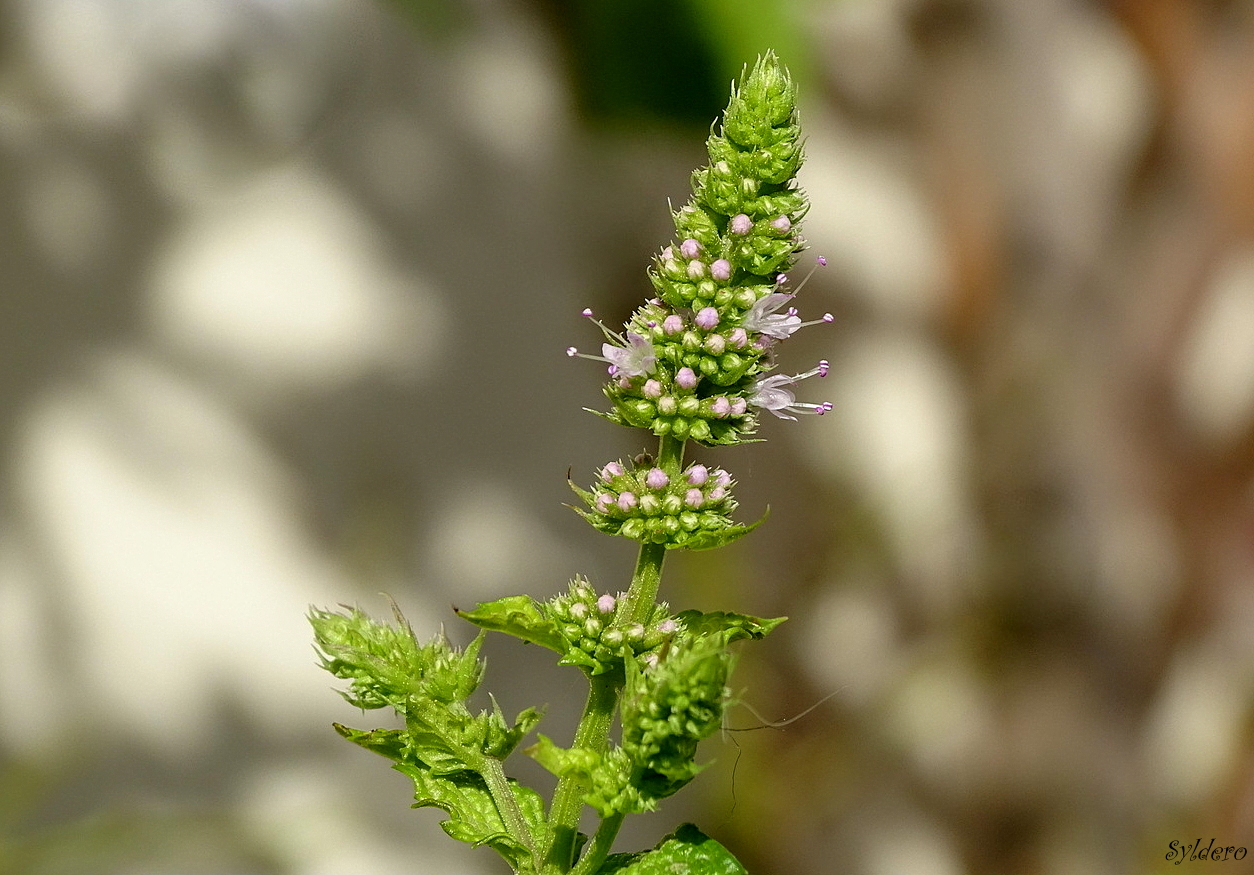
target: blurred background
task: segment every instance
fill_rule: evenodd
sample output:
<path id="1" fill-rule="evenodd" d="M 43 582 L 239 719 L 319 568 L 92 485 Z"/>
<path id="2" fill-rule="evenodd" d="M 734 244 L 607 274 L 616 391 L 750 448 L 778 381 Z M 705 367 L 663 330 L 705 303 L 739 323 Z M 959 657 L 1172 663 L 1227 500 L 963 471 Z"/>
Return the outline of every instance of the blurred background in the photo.
<path id="1" fill-rule="evenodd" d="M 562 354 L 600 341 L 578 311 L 587 306 L 620 321 L 651 291 L 644 272 L 704 155 L 703 140 L 742 64 L 770 46 L 802 85 L 811 252 L 829 259 L 798 299 L 804 316 L 837 315 L 783 348 L 783 368 L 796 372 L 828 357 L 833 373 L 802 395 L 836 404 L 824 420 L 763 423 L 764 444 L 695 453 L 738 475 L 744 518 L 774 512 L 753 536 L 722 552 L 671 556 L 663 592 L 675 606 L 793 618 L 741 657 L 729 733 L 702 748 L 713 766 L 658 814 L 628 825 L 618 847 L 643 848 L 688 818 L 732 848 L 756 875 L 1115 875 L 1170 870 L 1169 841 L 1254 844 L 1254 2 L 1225 0 L 0 0 L 0 873 L 501 873 L 496 855 L 445 839 L 436 810 L 409 811 L 410 782 L 332 733 L 330 721 L 376 726 L 339 700 L 312 653 L 306 606 L 354 603 L 383 616 L 391 593 L 419 632 L 469 640 L 449 609 L 521 591 L 547 597 L 579 572 L 610 592 L 627 585 L 633 545 L 600 537 L 568 510 L 565 478 L 642 448 L 641 438 L 580 410 L 601 405 L 600 369 Z M 547 701 L 546 734 L 567 738 L 583 698 L 582 679 L 533 649 L 491 642 L 488 681 L 507 711 Z M 521 761 L 516 774 L 547 788 L 540 769 Z"/>

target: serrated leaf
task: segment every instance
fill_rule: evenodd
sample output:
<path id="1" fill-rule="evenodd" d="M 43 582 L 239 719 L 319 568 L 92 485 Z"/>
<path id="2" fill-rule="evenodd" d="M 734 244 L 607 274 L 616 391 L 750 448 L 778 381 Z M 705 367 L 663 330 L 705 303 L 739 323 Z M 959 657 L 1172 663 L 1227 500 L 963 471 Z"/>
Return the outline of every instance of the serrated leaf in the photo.
<path id="1" fill-rule="evenodd" d="M 439 807 L 451 816 L 440 824 L 449 837 L 474 845 L 487 845 L 495 849 L 518 871 L 530 865 L 530 851 L 511 837 L 482 776 L 464 768 L 445 773 L 422 759 L 427 752 L 414 750 L 411 734 L 403 730 L 358 730 L 335 724 L 336 731 L 350 741 L 393 760 L 393 768 L 411 778 L 415 786 L 415 807 Z M 544 826 L 544 804 L 540 794 L 510 779 L 509 785 L 525 821 L 535 834 Z"/>
<path id="2" fill-rule="evenodd" d="M 643 853 L 610 855 L 595 875 L 748 875 L 747 871 L 723 845 L 705 835 L 693 824 L 684 824 L 652 850 Z"/>
<path id="3" fill-rule="evenodd" d="M 484 629 L 506 633 L 532 643 L 538 644 L 563 654 L 568 646 L 553 622 L 546 617 L 538 603 L 528 595 L 518 595 L 480 604 L 471 611 L 456 610 L 459 616 Z"/>
<path id="4" fill-rule="evenodd" d="M 695 610 L 687 610 L 678 614 L 675 619 L 681 622 L 686 632 L 695 636 L 703 636 L 725 632 L 729 633 L 727 642 L 744 639 L 761 639 L 788 618 L 784 617 L 766 619 L 732 612 L 713 612 L 705 613 Z"/>

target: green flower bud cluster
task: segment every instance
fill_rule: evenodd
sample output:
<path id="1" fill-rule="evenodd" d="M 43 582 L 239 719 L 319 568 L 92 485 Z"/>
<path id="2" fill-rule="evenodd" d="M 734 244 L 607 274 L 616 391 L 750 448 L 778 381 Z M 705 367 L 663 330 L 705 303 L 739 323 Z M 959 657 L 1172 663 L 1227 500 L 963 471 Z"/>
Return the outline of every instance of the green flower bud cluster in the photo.
<path id="1" fill-rule="evenodd" d="M 719 729 L 729 694 L 726 684 L 733 661 L 722 636 L 695 638 L 679 636 L 665 658 L 631 662 L 622 704 L 623 743 L 605 754 L 600 768 L 592 773 L 593 781 L 585 800 L 605 816 L 611 813 L 637 813 L 656 809 L 657 802 L 677 792 L 703 768 L 694 761 L 698 743 Z"/>
<path id="2" fill-rule="evenodd" d="M 567 593 L 556 597 L 546 603 L 545 610 L 556 631 L 564 640 L 566 648 L 560 664 L 579 665 L 593 676 L 622 668 L 625 658 L 645 658 L 669 642 L 682 626 L 672 617 L 665 602 L 654 605 L 647 621 L 622 628 L 613 623 L 618 599 L 608 594 L 598 596 L 586 581 L 576 578 Z"/>
<path id="3" fill-rule="evenodd" d="M 726 684 L 733 662 L 723 635 L 679 640 L 668 656 L 653 666 L 646 665 L 628 674 L 626 691 L 622 702 L 623 748 L 637 765 L 638 773 L 632 782 L 649 802 L 671 795 L 692 779 L 701 768 L 694 761 L 698 742 L 719 729 L 729 694 Z"/>
<path id="4" fill-rule="evenodd" d="M 588 505 L 589 511 L 577 511 L 600 531 L 647 543 L 664 544 L 669 547 L 701 548 L 725 543 L 729 535 L 737 536 L 748 530 L 732 523 L 730 515 L 737 506 L 729 491 L 734 481 L 724 469 L 710 469 L 702 464 L 694 464 L 681 471 L 677 465 L 655 465 L 649 456 L 642 455 L 634 463 L 610 462 L 601 469 L 598 480 L 591 491 L 571 486 Z"/>

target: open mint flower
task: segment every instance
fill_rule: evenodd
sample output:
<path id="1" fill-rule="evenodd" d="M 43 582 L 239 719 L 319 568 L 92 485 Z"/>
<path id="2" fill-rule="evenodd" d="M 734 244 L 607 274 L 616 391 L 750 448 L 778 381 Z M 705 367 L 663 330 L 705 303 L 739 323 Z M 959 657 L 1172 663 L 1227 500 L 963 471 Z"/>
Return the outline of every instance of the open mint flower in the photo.
<path id="1" fill-rule="evenodd" d="M 709 165 L 693 173 L 691 200 L 673 214 L 676 236 L 658 254 L 649 273 L 655 294 L 632 314 L 620 334 L 584 312 L 605 334 L 599 357 L 568 348 L 567 355 L 601 361 L 607 368 L 608 419 L 658 437 L 657 453 L 606 463 L 588 489 L 570 484 L 585 506 L 576 510 L 597 530 L 639 542 L 639 556 L 628 587 L 608 592 L 577 576 L 564 591 L 545 600 L 514 594 L 456 613 L 484 631 L 461 651 L 440 635 L 422 644 L 397 611 L 395 625 L 378 623 L 357 610 L 310 612 L 324 668 L 349 684 L 344 698 L 363 709 L 393 708 L 403 728 L 362 730 L 335 725 L 343 737 L 388 759 L 415 784 L 416 806 L 436 806 L 449 814 L 442 826 L 453 839 L 495 849 L 518 875 L 748 875 L 725 848 L 687 824 L 647 852 L 610 854 L 624 816 L 654 809 L 698 774 L 697 744 L 718 730 L 728 703 L 733 642 L 762 638 L 783 621 L 727 612 L 672 611 L 658 597 L 663 559 L 671 548 L 705 549 L 725 545 L 757 526 L 734 523 L 733 477 L 721 467 L 683 460 L 687 441 L 714 446 L 740 444 L 755 432 L 762 409 L 783 420 L 830 411 L 831 403 L 798 402 L 792 387 L 806 378 L 827 375 L 828 362 L 795 376 L 776 373 L 779 346 L 805 326 L 833 321 L 830 314 L 806 323 L 793 305 L 805 282 L 788 292 L 786 272 L 805 245 L 798 231 L 808 203 L 794 182 L 802 157 L 793 83 L 773 54 L 767 54 L 735 86 L 721 125 L 708 139 Z M 503 633 L 554 652 L 558 665 L 578 667 L 588 680 L 588 699 L 574 737 L 566 748 L 542 734 L 525 751 L 559 779 L 550 801 L 506 775 L 504 761 L 540 721 L 540 711 L 528 707 L 510 722 L 497 706 L 474 713 L 466 704 L 484 676 L 480 647 L 486 632 Z M 601 818 L 591 837 L 578 832 L 586 806 Z"/>

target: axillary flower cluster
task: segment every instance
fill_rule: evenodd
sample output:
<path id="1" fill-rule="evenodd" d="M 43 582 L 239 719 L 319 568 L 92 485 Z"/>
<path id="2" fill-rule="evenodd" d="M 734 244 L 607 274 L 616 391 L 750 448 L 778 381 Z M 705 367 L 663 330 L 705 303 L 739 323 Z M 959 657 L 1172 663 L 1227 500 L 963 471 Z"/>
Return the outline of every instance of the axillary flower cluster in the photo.
<path id="1" fill-rule="evenodd" d="M 779 344 L 809 324 L 832 322 L 832 315 L 804 323 L 796 309 L 787 273 L 804 245 L 797 228 L 808 206 L 794 179 L 802 158 L 794 84 L 772 53 L 745 74 L 708 146 L 711 164 L 694 172 L 692 200 L 674 213 L 676 238 L 657 254 L 649 274 L 655 294 L 631 315 L 620 334 L 584 311 L 606 336 L 599 357 L 568 348 L 568 355 L 602 361 L 608 370 L 606 419 L 656 435 L 657 451 L 605 463 L 587 489 L 571 484 L 585 504 L 578 512 L 599 531 L 640 542 L 637 564 L 626 589 L 604 593 L 579 576 L 551 599 L 513 595 L 457 613 L 484 631 L 460 652 L 441 635 L 422 645 L 397 611 L 397 625 L 380 624 L 359 611 L 310 613 L 324 668 L 350 684 L 343 696 L 364 710 L 391 706 L 405 723 L 402 729 L 357 730 L 335 725 L 343 737 L 386 757 L 415 783 L 416 804 L 440 807 L 450 815 L 441 825 L 454 839 L 494 848 L 519 875 L 655 875 L 666 873 L 745 875 L 745 870 L 723 846 L 687 824 L 650 851 L 610 853 L 624 816 L 651 810 L 698 774 L 697 744 L 720 727 L 728 703 L 733 641 L 761 638 L 783 621 L 727 612 L 673 611 L 657 598 L 664 558 L 671 548 L 705 549 L 724 545 L 756 527 L 734 523 L 733 477 L 723 468 L 683 461 L 687 442 L 723 447 L 750 440 L 763 410 L 783 419 L 828 412 L 832 404 L 797 401 L 793 386 L 806 378 L 828 374 L 826 360 L 799 375 L 776 373 Z M 465 704 L 484 676 L 479 646 L 490 629 L 555 651 L 559 664 L 578 667 L 587 677 L 589 698 L 569 746 L 542 735 L 524 751 L 558 778 L 550 802 L 505 774 L 503 762 L 542 719 L 532 707 L 508 721 L 497 706 L 474 714 Z M 595 811 L 600 823 L 591 837 L 578 831 L 585 806 Z"/>

